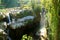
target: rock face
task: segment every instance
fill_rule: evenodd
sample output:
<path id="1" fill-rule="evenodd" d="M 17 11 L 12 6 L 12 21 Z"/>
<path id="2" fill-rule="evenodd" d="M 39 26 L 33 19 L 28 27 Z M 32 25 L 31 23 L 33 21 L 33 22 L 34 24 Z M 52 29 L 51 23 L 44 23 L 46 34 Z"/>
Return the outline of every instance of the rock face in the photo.
<path id="1" fill-rule="evenodd" d="M 25 10 L 20 12 L 20 13 L 11 13 L 9 14 L 10 17 L 6 17 L 11 19 L 8 19 L 6 21 L 9 21 L 10 20 L 10 22 L 6 24 L 9 24 L 7 27 L 9 31 L 9 35 L 12 40 L 21 40 L 23 34 L 24 35 L 24 34 L 28 34 L 29 35 L 32 34 L 31 36 L 33 36 L 33 38 L 37 39 L 37 37 L 36 37 L 36 32 L 38 32 L 38 30 L 40 29 L 40 17 L 38 17 L 38 15 L 35 14 L 31 10 Z M 10 23 L 10 24 L 9 23 Z"/>
<path id="2" fill-rule="evenodd" d="M 7 35 L 5 31 L 4 31 L 6 28 L 7 27 L 6 22 L 4 22 L 0 21 L 0 40 L 6 40 Z"/>

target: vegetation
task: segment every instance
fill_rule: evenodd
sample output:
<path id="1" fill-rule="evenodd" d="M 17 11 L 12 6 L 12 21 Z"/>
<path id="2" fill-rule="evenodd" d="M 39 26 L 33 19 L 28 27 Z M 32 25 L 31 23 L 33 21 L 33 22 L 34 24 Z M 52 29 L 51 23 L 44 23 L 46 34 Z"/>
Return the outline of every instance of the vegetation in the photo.
<path id="1" fill-rule="evenodd" d="M 59 40 L 60 38 L 59 39 L 59 34 L 57 33 L 59 29 L 58 30 L 59 26 L 58 26 L 60 23 L 58 23 L 60 18 L 57 16 L 59 16 L 59 12 L 60 8 L 59 9 L 60 5 L 60 0 L 41 0 L 41 3 L 45 8 L 48 12 L 47 11 L 47 16 L 49 24 L 49 32 L 48 30 L 49 34 L 48 32 L 49 36 L 49 40 Z"/>
<path id="2" fill-rule="evenodd" d="M 27 34 L 23 35 L 21 40 L 32 40 L 34 39 L 30 36 L 26 36 L 28 35 Z"/>

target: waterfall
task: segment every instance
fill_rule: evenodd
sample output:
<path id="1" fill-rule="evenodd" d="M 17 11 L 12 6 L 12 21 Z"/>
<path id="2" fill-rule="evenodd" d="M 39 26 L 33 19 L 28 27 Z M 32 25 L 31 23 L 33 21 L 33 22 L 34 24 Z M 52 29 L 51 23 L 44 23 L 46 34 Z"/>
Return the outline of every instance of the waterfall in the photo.
<path id="1" fill-rule="evenodd" d="M 41 34 L 40 32 L 41 38 L 41 40 L 46 40 L 47 38 L 47 28 L 46 30 L 47 24 L 46 13 L 46 11 L 43 7 L 42 9 L 41 17 L 40 26 L 40 30 Z"/>
<path id="2" fill-rule="evenodd" d="M 44 10 L 45 9 L 42 9 L 41 18 L 40 25 L 41 29 L 45 27 L 46 27 L 46 14 Z"/>
<path id="3" fill-rule="evenodd" d="M 11 23 L 10 17 L 9 13 L 6 14 L 8 22 L 8 24 L 7 22 L 8 28 Z M 7 39 L 10 40 L 12 39 L 9 37 L 9 29 L 7 28 L 6 32 L 7 30 Z"/>
<path id="4" fill-rule="evenodd" d="M 8 12 L 6 15 L 7 16 L 8 24 L 7 25 L 11 24 L 10 16 Z"/>

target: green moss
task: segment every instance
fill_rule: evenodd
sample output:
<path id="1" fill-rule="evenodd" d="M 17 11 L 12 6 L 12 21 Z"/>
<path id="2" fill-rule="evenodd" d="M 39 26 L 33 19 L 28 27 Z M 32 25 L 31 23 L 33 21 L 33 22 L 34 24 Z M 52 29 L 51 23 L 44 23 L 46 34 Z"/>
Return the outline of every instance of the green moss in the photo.
<path id="1" fill-rule="evenodd" d="M 33 40 L 31 36 L 27 36 L 27 34 L 26 34 L 24 35 L 23 35 L 21 40 Z"/>

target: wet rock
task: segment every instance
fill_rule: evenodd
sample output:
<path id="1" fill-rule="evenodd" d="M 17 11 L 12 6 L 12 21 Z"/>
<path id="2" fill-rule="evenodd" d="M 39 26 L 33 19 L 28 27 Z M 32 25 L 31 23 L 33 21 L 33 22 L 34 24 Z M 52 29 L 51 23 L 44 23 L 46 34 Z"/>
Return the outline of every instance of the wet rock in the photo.
<path id="1" fill-rule="evenodd" d="M 39 25 L 40 25 L 40 17 L 38 17 L 39 16 L 33 13 L 32 10 L 23 10 L 17 13 L 17 12 L 14 13 L 14 12 L 12 12 L 9 15 L 10 16 L 10 19 L 8 19 L 9 17 L 8 16 L 6 17 L 7 19 L 4 21 L 7 22 L 7 24 L 9 24 L 9 25 L 7 25 L 7 31 L 9 30 L 9 32 L 6 33 L 9 34 L 10 38 L 13 40 L 21 40 L 22 37 L 24 34 L 28 34 L 29 35 L 31 32 L 33 35 L 32 36 L 34 36 L 40 27 Z M 11 22 L 7 22 L 8 21 L 10 20 Z M 9 24 L 10 23 L 10 24 Z"/>

